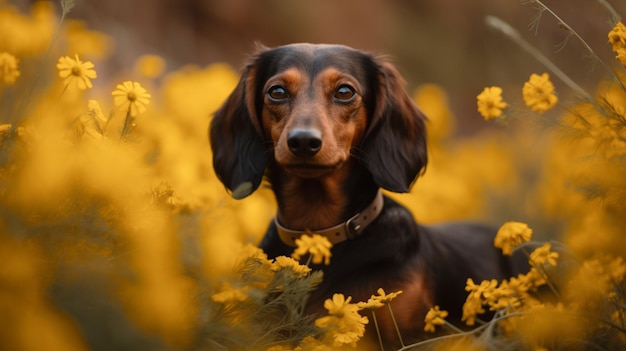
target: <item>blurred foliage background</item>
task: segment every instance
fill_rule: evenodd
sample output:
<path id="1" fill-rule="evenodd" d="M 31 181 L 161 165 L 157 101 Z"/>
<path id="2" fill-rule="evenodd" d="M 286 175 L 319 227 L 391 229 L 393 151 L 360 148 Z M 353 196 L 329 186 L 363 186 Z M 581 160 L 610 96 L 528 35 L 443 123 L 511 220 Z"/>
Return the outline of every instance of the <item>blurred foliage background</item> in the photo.
<path id="1" fill-rule="evenodd" d="M 423 83 L 434 83 L 443 86 L 451 97 L 449 103 L 460 123 L 457 133 L 470 134 L 485 125 L 475 119 L 474 98 L 487 81 L 502 86 L 518 86 L 528 78 L 529 72 L 544 71 L 544 67 L 502 35 L 487 28 L 484 23 L 484 15 L 495 15 L 508 22 L 582 85 L 595 85 L 598 71 L 581 54 L 581 45 L 573 39 L 559 49 L 569 35 L 547 14 L 537 30 L 526 30 L 538 11 L 534 5 L 516 0 L 428 1 L 397 0 L 333 1 L 298 2 L 283 0 L 256 1 L 252 0 L 212 1 L 190 0 L 136 0 L 131 3 L 119 0 L 105 1 L 78 1 L 70 18 L 82 20 L 91 28 L 105 33 L 115 39 L 106 62 L 116 73 L 132 67 L 134 61 L 140 54 L 157 53 L 166 59 L 169 69 L 176 69 L 189 64 L 205 65 L 212 62 L 226 62 L 238 69 L 253 50 L 255 41 L 271 47 L 296 42 L 337 43 L 390 56 L 407 80 L 411 89 Z M 602 58 L 610 61 L 613 56 L 605 41 L 608 19 L 606 11 L 596 0 L 546 1 L 545 3 L 569 23 L 574 23 L 576 28 Z M 626 3 L 614 1 L 613 6 L 622 15 L 626 10 Z M 558 88 L 562 95 L 567 92 Z"/>
<path id="2" fill-rule="evenodd" d="M 431 164 L 410 195 L 395 195 L 424 223 L 468 218 L 497 225 L 509 220 L 528 222 L 537 238 L 563 240 L 576 254 L 586 258 L 600 252 L 623 256 L 626 251 L 622 233 L 626 226 L 624 165 L 626 97 L 605 72 L 590 60 L 581 45 L 545 12 L 537 28 L 526 30 L 539 12 L 534 6 L 513 0 L 453 1 L 266 1 L 244 0 L 212 1 L 144 0 L 77 1 L 54 36 L 61 16 L 60 3 L 0 0 L 0 50 L 17 56 L 21 74 L 15 83 L 0 85 L 1 158 L 0 186 L 0 349 L 5 350 L 99 350 L 227 349 L 234 345 L 272 346 L 271 334 L 252 328 L 248 335 L 222 319 L 221 308 L 209 298 L 231 274 L 243 243 L 256 243 L 276 210 L 271 192 L 265 188 L 242 202 L 230 199 L 212 171 L 207 132 L 210 117 L 234 87 L 241 67 L 257 42 L 272 46 L 296 42 L 340 43 L 389 56 L 407 80 L 410 93 L 429 117 Z M 586 108 L 566 85 L 552 77 L 562 105 L 542 115 L 531 113 L 522 102 L 521 87 L 531 74 L 547 70 L 508 38 L 484 25 L 484 15 L 497 15 L 510 24 L 598 100 L 608 100 L 618 123 L 607 127 L 603 115 Z M 583 36 L 600 58 L 624 74 L 606 38 L 613 25 L 607 12 L 596 0 L 546 1 L 547 5 Z M 136 79 L 152 95 L 148 109 L 134 120 L 132 134 L 119 140 L 125 113 L 114 106 L 111 93 L 119 82 Z M 86 91 L 68 88 L 54 70 L 57 57 L 77 55 L 95 64 L 94 88 Z M 485 123 L 476 110 L 476 94 L 489 85 L 500 85 L 510 106 L 506 120 Z M 108 122 L 104 131 L 94 127 L 94 112 L 87 100 L 99 101 Z M 616 12 L 626 14 L 626 2 L 614 1 Z M 581 127 L 570 119 L 581 116 L 591 122 Z"/>

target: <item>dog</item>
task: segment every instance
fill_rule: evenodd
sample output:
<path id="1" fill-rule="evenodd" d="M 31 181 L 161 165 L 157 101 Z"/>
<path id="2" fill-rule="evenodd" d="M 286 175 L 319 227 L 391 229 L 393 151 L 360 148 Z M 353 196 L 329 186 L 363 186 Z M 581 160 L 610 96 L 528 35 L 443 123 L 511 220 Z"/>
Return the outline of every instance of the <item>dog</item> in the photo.
<path id="1" fill-rule="evenodd" d="M 214 168 L 219 179 L 235 198 L 244 198 L 256 190 L 265 176 L 274 192 L 278 207 L 276 216 L 259 245 L 271 258 L 293 253 L 296 238 L 309 231 L 326 236 L 334 245 L 330 265 L 317 267 L 325 272 L 323 281 L 308 301 L 309 311 L 322 312 L 323 301 L 336 293 L 352 296 L 354 301 L 365 301 L 381 287 L 387 292 L 404 291 L 392 303 L 395 319 L 406 342 L 423 338 L 424 315 L 434 304 L 449 312 L 448 320 L 460 322 L 467 278 L 479 282 L 484 279 L 504 279 L 528 270 L 524 264 L 504 256 L 493 245 L 495 229 L 471 223 L 446 223 L 435 226 L 419 225 L 406 208 L 381 193 L 381 189 L 393 192 L 407 192 L 427 166 L 426 117 L 407 94 L 404 81 L 396 68 L 382 57 L 341 45 L 302 43 L 258 50 L 244 68 L 237 86 L 213 117 L 209 131 Z M 376 314 L 386 344 L 397 343 L 397 334 L 389 314 L 382 310 Z"/>

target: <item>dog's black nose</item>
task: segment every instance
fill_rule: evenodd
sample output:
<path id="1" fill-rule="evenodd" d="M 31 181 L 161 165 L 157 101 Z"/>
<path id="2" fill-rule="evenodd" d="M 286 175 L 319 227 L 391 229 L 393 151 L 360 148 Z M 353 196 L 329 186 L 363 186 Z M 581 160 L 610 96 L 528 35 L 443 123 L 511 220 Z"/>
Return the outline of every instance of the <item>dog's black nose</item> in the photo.
<path id="1" fill-rule="evenodd" d="M 294 155 L 301 157 L 309 157 L 313 156 L 321 149 L 322 145 L 321 133 L 315 129 L 304 129 L 296 128 L 289 132 L 287 136 L 287 143 L 290 150 Z"/>

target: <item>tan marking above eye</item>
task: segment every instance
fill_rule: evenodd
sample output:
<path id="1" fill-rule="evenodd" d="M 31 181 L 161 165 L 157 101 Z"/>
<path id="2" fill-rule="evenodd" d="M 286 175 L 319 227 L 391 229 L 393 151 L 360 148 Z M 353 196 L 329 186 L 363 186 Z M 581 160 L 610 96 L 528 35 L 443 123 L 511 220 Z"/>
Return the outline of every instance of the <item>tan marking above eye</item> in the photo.
<path id="1" fill-rule="evenodd" d="M 273 76 L 268 79 L 265 85 L 265 92 L 266 102 L 277 104 L 286 102 L 295 97 L 302 88 L 302 87 L 306 85 L 308 81 L 307 75 L 296 68 L 290 68 Z"/>
<path id="2" fill-rule="evenodd" d="M 323 88 L 324 93 L 333 102 L 343 104 L 350 103 L 356 99 L 359 94 L 361 87 L 357 79 L 351 75 L 342 71 L 335 67 L 328 67 L 317 75 L 316 80 L 318 82 L 318 86 Z"/>

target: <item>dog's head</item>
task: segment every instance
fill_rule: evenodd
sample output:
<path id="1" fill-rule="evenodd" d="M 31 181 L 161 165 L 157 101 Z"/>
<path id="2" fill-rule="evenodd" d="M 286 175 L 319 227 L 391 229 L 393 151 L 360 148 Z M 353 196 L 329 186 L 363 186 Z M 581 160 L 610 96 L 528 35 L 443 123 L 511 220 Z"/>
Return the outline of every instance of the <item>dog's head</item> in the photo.
<path id="1" fill-rule="evenodd" d="M 270 49 L 264 48 L 258 51 L 245 68 L 238 85 L 215 115 L 211 124 L 210 133 L 214 168 L 219 178 L 236 198 L 243 198 L 258 188 L 268 163 L 273 159 L 283 169 L 294 176 L 305 178 L 316 178 L 329 175 L 344 165 L 351 157 L 360 162 L 372 175 L 375 182 L 381 187 L 394 192 L 406 192 L 425 167 L 427 160 L 425 129 L 425 116 L 414 104 L 404 88 L 404 81 L 395 68 L 385 61 L 368 53 L 338 45 L 293 44 Z"/>

